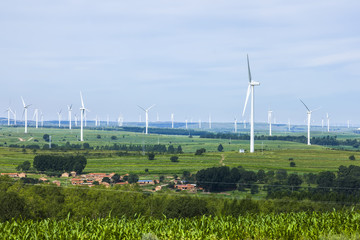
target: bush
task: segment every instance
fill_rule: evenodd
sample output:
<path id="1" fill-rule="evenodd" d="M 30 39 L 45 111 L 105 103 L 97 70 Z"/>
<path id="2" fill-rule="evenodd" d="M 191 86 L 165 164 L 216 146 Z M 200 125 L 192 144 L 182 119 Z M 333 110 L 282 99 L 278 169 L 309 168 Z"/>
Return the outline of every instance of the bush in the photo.
<path id="1" fill-rule="evenodd" d="M 206 152 L 206 149 L 204 148 L 199 148 L 201 149 L 197 149 L 195 153 L 195 155 L 201 155 Z"/>
<path id="2" fill-rule="evenodd" d="M 111 140 L 117 140 L 117 136 L 111 136 Z"/>
<path id="3" fill-rule="evenodd" d="M 224 151 L 223 150 L 223 148 L 222 144 L 219 144 L 218 148 L 216 149 L 220 152 Z"/>
<path id="4" fill-rule="evenodd" d="M 254 184 L 252 185 L 251 186 L 251 194 L 255 194 L 259 193 L 259 186 Z"/>
<path id="5" fill-rule="evenodd" d="M 295 162 L 290 162 L 290 167 L 295 167 L 296 166 Z"/>
<path id="6" fill-rule="evenodd" d="M 177 156 L 171 156 L 170 158 L 171 162 L 179 162 L 178 158 L 180 157 Z"/>
<path id="7" fill-rule="evenodd" d="M 287 159 L 290 161 L 291 161 L 295 160 L 292 158 Z"/>
<path id="8" fill-rule="evenodd" d="M 153 153 L 149 153 L 148 156 L 149 161 L 150 160 L 154 160 L 155 158 L 155 154 Z"/>
<path id="9" fill-rule="evenodd" d="M 349 156 L 349 160 L 353 160 L 354 161 L 355 160 L 355 156 L 354 155 L 350 155 L 352 156 Z"/>

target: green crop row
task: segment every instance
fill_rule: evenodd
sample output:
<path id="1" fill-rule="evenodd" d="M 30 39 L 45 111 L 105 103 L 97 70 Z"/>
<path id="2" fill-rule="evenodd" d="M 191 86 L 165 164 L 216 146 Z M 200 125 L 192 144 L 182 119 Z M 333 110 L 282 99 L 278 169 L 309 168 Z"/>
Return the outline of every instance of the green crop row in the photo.
<path id="1" fill-rule="evenodd" d="M 340 236 L 341 239 L 358 238 L 360 231 L 360 213 L 354 211 L 340 212 L 333 211 L 324 213 L 310 212 L 272 214 L 249 214 L 237 217 L 216 217 L 204 216 L 195 218 L 163 219 L 159 219 L 140 217 L 133 219 L 108 217 L 96 219 L 84 218 L 78 221 L 73 220 L 69 217 L 63 220 L 53 220 L 49 219 L 37 221 L 31 220 L 13 220 L 0 223 L 0 238 L 3 239 L 326 239 Z"/>

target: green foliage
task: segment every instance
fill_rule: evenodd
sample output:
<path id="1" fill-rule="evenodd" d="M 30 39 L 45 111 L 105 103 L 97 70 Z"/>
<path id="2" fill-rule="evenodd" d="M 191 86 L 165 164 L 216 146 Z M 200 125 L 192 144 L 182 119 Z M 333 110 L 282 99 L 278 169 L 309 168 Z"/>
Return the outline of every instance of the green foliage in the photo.
<path id="1" fill-rule="evenodd" d="M 116 183 L 120 181 L 120 175 L 118 174 L 114 174 L 111 178 L 112 181 Z"/>
<path id="2" fill-rule="evenodd" d="M 129 174 L 128 179 L 127 177 L 127 181 L 131 184 L 132 183 L 137 183 L 139 179 L 139 176 L 135 174 Z"/>
<path id="3" fill-rule="evenodd" d="M 16 168 L 17 171 L 25 171 L 25 172 L 29 170 L 31 166 L 31 165 L 30 161 L 24 161 L 23 163 L 18 165 Z"/>
<path id="4" fill-rule="evenodd" d="M 220 152 L 222 152 L 224 148 L 223 148 L 222 144 L 219 144 L 218 148 L 216 149 Z"/>
<path id="5" fill-rule="evenodd" d="M 57 156 L 59 155 L 38 155 L 34 157 L 33 166 L 39 171 L 62 171 L 66 172 L 75 171 L 78 173 L 81 173 L 85 167 L 87 163 L 87 161 L 85 157 L 80 155 L 75 156 L 71 155 Z"/>
<path id="6" fill-rule="evenodd" d="M 294 162 L 290 162 L 290 167 L 296 167 L 296 163 Z"/>
<path id="7" fill-rule="evenodd" d="M 179 157 L 177 156 L 171 156 L 170 158 L 171 162 L 179 162 L 179 159 L 178 161 Z"/>
<path id="8" fill-rule="evenodd" d="M 115 135 L 111 136 L 111 140 L 117 140 L 118 139 L 117 136 L 113 136 Z"/>
<path id="9" fill-rule="evenodd" d="M 148 153 L 148 159 L 150 160 L 154 160 L 155 158 L 155 154 L 153 153 Z"/>
<path id="10" fill-rule="evenodd" d="M 349 157 L 349 161 L 350 160 L 354 161 L 355 160 L 355 156 L 354 155 L 350 155 Z"/>
<path id="11" fill-rule="evenodd" d="M 102 182 L 111 183 L 111 182 L 110 178 L 106 177 L 105 176 L 102 180 Z"/>
<path id="12" fill-rule="evenodd" d="M 50 138 L 49 134 L 45 134 L 44 133 L 43 138 L 46 142 L 49 142 Z"/>
<path id="13" fill-rule="evenodd" d="M 204 148 L 199 148 L 201 149 L 197 149 L 195 153 L 195 155 L 201 155 L 206 152 L 206 149 Z"/>

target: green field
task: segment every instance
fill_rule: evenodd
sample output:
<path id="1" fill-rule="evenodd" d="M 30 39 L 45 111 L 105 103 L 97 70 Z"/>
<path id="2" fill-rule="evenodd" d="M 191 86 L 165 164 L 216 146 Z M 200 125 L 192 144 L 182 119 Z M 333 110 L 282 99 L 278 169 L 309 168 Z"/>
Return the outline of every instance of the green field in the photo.
<path id="1" fill-rule="evenodd" d="M 232 167 L 241 166 L 249 170 L 257 170 L 261 169 L 268 170 L 286 169 L 290 172 L 296 172 L 303 173 L 325 171 L 336 171 L 340 165 L 359 165 L 357 161 L 350 161 L 348 156 L 353 155 L 360 160 L 360 152 L 334 150 L 324 147 L 315 145 L 309 146 L 300 143 L 281 141 L 255 141 L 255 154 L 237 152 L 241 149 L 248 149 L 248 141 L 242 140 L 218 139 L 207 139 L 196 137 L 151 134 L 147 135 L 123 131 L 85 130 L 85 141 L 92 146 L 110 146 L 115 143 L 120 144 L 149 145 L 160 144 L 177 146 L 181 145 L 184 153 L 179 155 L 179 162 L 175 163 L 170 161 L 170 154 L 157 154 L 154 161 L 148 160 L 147 156 L 140 152 L 133 156 L 117 156 L 118 151 L 102 150 L 74 150 L 65 152 L 61 151 L 37 150 L 35 154 L 30 148 L 24 154 L 23 149 L 5 147 L 11 144 L 24 145 L 37 144 L 42 145 L 47 144 L 42 137 L 45 133 L 51 135 L 53 144 L 63 145 L 67 142 L 74 144 L 82 144 L 77 140 L 78 130 L 49 128 L 39 129 L 30 128 L 28 134 L 24 134 L 22 128 L 2 127 L 0 138 L 0 172 L 14 172 L 16 166 L 26 160 L 32 161 L 36 154 L 47 153 L 67 154 L 72 153 L 81 153 L 87 155 L 88 163 L 85 172 L 115 172 L 120 174 L 131 173 L 136 173 L 143 176 L 165 174 L 169 175 L 180 174 L 185 170 L 194 173 L 199 170 L 210 167 L 226 165 Z M 204 148 L 208 151 L 203 156 L 195 156 L 194 152 L 200 148 Z M 289 158 L 293 158 L 297 167 L 289 167 Z M 218 152 L 217 148 L 220 143 L 224 146 L 224 152 Z M 359 138 L 354 134 L 346 133 L 346 138 Z M 117 140 L 112 140 L 111 136 L 116 136 Z M 145 174 L 146 167 L 150 172 Z"/>

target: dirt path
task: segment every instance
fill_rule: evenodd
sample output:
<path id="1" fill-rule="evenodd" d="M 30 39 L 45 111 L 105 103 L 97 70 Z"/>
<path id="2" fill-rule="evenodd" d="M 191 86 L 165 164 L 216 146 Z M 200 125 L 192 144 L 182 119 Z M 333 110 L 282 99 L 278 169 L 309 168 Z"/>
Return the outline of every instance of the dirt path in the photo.
<path id="1" fill-rule="evenodd" d="M 221 158 L 222 157 L 219 163 L 219 164 L 223 166 L 226 165 L 222 162 L 225 160 L 225 155 L 223 154 L 221 154 Z"/>

